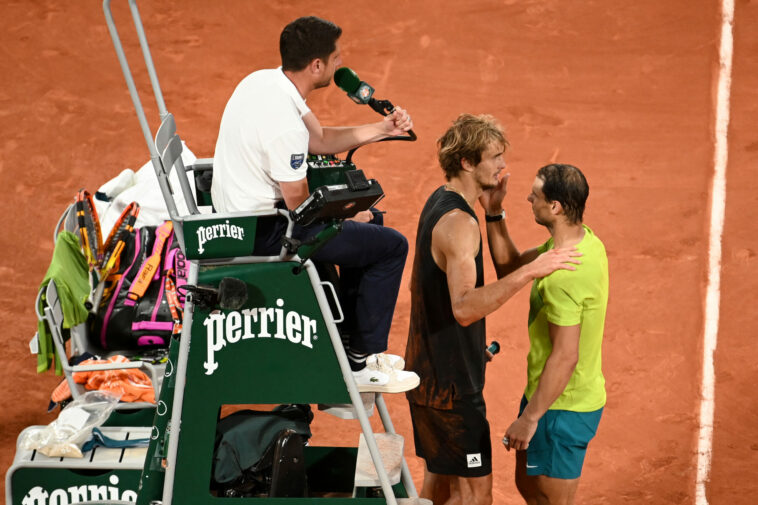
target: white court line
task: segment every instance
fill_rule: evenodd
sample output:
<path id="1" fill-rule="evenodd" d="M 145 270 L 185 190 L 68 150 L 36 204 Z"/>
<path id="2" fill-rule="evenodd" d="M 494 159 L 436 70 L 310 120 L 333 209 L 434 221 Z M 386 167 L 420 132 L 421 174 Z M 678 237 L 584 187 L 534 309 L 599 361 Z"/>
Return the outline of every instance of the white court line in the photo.
<path id="1" fill-rule="evenodd" d="M 707 505 L 706 486 L 710 476 L 713 430 L 714 408 L 714 354 L 717 343 L 719 320 L 721 253 L 725 206 L 726 173 L 728 154 L 727 132 L 728 134 L 733 44 L 734 0 L 722 0 L 721 31 L 719 61 L 720 65 L 717 92 L 714 157 L 714 173 L 711 194 L 712 198 L 709 246 L 708 281 L 705 311 L 702 382 L 696 489 L 696 505 Z"/>

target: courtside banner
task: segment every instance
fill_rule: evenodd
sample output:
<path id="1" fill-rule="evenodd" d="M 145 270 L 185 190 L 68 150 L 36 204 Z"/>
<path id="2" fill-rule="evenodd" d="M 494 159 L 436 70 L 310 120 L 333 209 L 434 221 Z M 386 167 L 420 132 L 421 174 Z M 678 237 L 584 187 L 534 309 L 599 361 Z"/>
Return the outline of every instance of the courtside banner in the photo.
<path id="1" fill-rule="evenodd" d="M 186 257 L 191 260 L 248 256 L 252 254 L 257 222 L 257 216 L 240 216 L 236 217 L 215 218 L 183 221 L 183 227 L 186 251 Z"/>

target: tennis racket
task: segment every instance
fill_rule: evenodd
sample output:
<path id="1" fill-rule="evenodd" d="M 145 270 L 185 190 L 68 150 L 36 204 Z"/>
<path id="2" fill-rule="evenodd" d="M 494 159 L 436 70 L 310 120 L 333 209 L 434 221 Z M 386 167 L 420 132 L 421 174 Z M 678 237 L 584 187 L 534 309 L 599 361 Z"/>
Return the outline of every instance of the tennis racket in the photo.
<path id="1" fill-rule="evenodd" d="M 105 279 L 114 269 L 118 269 L 120 262 L 121 253 L 125 246 L 126 241 L 129 236 L 134 231 L 134 226 L 140 210 L 140 206 L 136 202 L 132 202 L 124 209 L 113 227 L 102 248 L 101 258 L 98 267 L 100 280 Z"/>
<path id="2" fill-rule="evenodd" d="M 102 250 L 102 237 L 99 218 L 90 193 L 83 189 L 77 193 L 75 200 L 75 207 L 77 219 L 77 227 L 81 246 L 91 271 L 98 268 Z"/>

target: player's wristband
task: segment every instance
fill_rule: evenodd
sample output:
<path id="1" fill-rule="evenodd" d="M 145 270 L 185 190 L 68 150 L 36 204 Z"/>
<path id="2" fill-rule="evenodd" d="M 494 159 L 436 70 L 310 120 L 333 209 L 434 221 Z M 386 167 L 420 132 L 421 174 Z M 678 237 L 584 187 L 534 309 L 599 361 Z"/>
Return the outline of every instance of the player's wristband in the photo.
<path id="1" fill-rule="evenodd" d="M 495 222 L 500 221 L 505 219 L 506 215 L 505 210 L 501 210 L 499 214 L 491 215 L 485 214 L 485 221 L 489 223 L 490 222 Z"/>

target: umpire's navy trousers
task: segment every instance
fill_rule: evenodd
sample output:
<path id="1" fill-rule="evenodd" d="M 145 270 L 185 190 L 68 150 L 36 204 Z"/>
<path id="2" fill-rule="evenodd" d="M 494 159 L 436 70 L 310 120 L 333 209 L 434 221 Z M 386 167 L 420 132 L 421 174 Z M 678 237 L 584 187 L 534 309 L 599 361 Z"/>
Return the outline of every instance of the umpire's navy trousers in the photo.
<path id="1" fill-rule="evenodd" d="M 380 353 L 387 349 L 388 338 L 408 249 L 407 239 L 397 231 L 382 225 L 382 214 L 375 213 L 372 222 L 364 223 L 347 220 L 342 223 L 342 230 L 316 253 L 312 259 L 319 262 L 335 264 L 340 267 L 340 301 L 347 320 L 341 326 L 343 333 L 349 334 L 349 345 L 352 350 L 369 354 Z M 259 223 L 255 246 L 255 254 L 273 255 L 279 253 L 286 224 L 282 219 Z M 300 240 L 313 236 L 325 228 L 324 224 L 303 227 L 295 225 L 293 237 Z"/>

